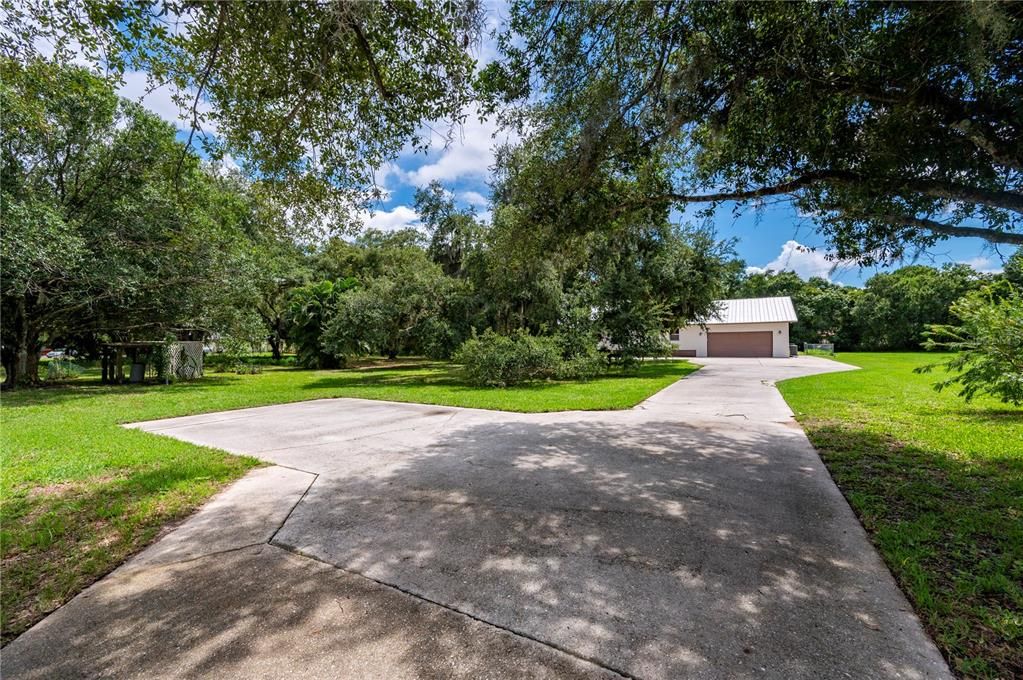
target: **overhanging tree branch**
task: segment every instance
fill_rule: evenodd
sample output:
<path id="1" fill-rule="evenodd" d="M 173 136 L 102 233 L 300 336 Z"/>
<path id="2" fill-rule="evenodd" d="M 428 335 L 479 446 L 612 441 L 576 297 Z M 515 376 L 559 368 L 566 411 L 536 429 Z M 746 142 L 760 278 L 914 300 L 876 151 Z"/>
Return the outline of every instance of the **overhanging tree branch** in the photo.
<path id="1" fill-rule="evenodd" d="M 998 191 L 937 180 L 909 179 L 894 184 L 889 190 L 891 194 L 918 193 L 932 197 L 978 204 L 1023 213 L 1023 194 L 1011 191 Z M 790 181 L 748 190 L 722 192 L 707 194 L 691 194 L 671 193 L 663 195 L 660 199 L 681 203 L 690 203 L 751 200 L 776 195 L 792 193 L 812 185 L 832 183 L 847 185 L 869 181 L 853 173 L 836 170 L 825 170 L 803 174 Z"/>
<path id="2" fill-rule="evenodd" d="M 694 203 L 713 203 L 727 201 L 744 201 L 793 193 L 812 185 L 827 183 L 848 184 L 862 180 L 852 173 L 841 171 L 819 171 L 801 175 L 787 182 L 745 190 L 700 194 L 669 193 L 645 197 L 638 203 L 645 204 L 671 202 L 687 204 Z M 900 189 L 939 198 L 945 198 L 1001 208 L 1017 212 L 1023 212 L 1023 195 L 1013 192 L 1001 192 L 931 180 L 909 180 L 902 183 Z M 852 219 L 873 220 L 923 229 L 933 233 L 948 236 L 981 238 L 991 243 L 1023 245 L 1023 233 L 1010 232 L 992 228 L 948 224 L 924 218 L 890 214 L 857 214 L 842 212 L 844 216 Z"/>
<path id="3" fill-rule="evenodd" d="M 186 156 L 191 149 L 195 133 L 200 128 L 199 113 L 199 105 L 203 92 L 209 81 L 220 51 L 223 32 L 227 18 L 228 6 L 226 2 L 221 2 L 218 8 L 217 21 L 212 48 L 204 69 L 198 81 L 195 95 L 191 109 L 192 120 L 188 138 L 179 157 L 175 172 L 176 178 L 180 181 L 180 173 Z"/>
<path id="4" fill-rule="evenodd" d="M 346 20 L 349 26 L 355 35 L 358 48 L 367 61 L 370 71 L 379 94 L 383 100 L 387 101 L 392 99 L 392 93 L 388 90 L 373 54 L 372 48 L 364 34 L 360 26 L 354 17 L 348 16 Z"/>
<path id="5" fill-rule="evenodd" d="M 1010 191 L 994 191 L 986 189 L 936 180 L 908 180 L 902 184 L 902 188 L 936 198 L 943 198 L 977 204 L 1004 209 L 1023 214 L 1023 194 Z"/>
<path id="6" fill-rule="evenodd" d="M 934 220 L 900 215 L 881 214 L 877 215 L 865 215 L 861 218 L 889 223 L 893 225 L 902 225 L 926 230 L 936 234 L 958 237 L 974 237 L 983 239 L 991 243 L 1017 245 L 1023 245 L 1023 233 L 1007 232 L 989 228 L 947 224 Z M 846 215 L 850 217 L 858 218 L 860 216 Z"/>
<path id="7" fill-rule="evenodd" d="M 831 170 L 805 173 L 792 180 L 778 184 L 748 190 L 730 191 L 707 194 L 693 194 L 667 193 L 652 200 L 665 200 L 681 203 L 719 202 L 724 201 L 741 201 L 783 194 L 793 193 L 798 190 L 812 185 L 828 181 L 836 181 L 847 182 L 856 178 L 852 173 Z"/>

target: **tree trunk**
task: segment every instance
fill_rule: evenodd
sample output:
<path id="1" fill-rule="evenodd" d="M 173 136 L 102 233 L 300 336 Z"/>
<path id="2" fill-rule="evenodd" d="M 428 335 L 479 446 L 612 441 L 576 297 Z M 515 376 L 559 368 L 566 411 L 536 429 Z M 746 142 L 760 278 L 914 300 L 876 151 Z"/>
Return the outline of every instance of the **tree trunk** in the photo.
<path id="1" fill-rule="evenodd" d="M 24 383 L 34 385 L 39 383 L 39 353 L 40 347 L 38 341 L 29 344 L 29 351 L 27 355 L 26 368 Z"/>
<path id="2" fill-rule="evenodd" d="M 18 341 L 15 347 L 4 353 L 2 364 L 6 374 L 3 386 L 8 389 L 27 385 L 35 385 L 39 383 L 39 355 L 40 345 L 38 341 L 38 335 L 29 335 L 25 336 L 19 335 Z"/>
<path id="3" fill-rule="evenodd" d="M 14 376 L 14 385 L 25 384 L 27 375 L 27 355 L 28 351 L 27 340 L 26 306 L 24 296 L 21 296 L 18 302 L 15 321 L 17 331 L 16 358 Z"/>
<path id="4" fill-rule="evenodd" d="M 283 321 L 282 317 L 277 317 L 274 322 L 272 331 L 268 340 L 271 347 L 273 361 L 280 361 L 282 357 L 282 348 L 284 344 Z"/>
<path id="5" fill-rule="evenodd" d="M 15 386 L 15 354 L 13 348 L 4 347 L 2 350 L 2 357 L 0 357 L 0 362 L 5 372 L 5 378 L 3 383 L 3 387 L 9 389 Z"/>
<path id="6" fill-rule="evenodd" d="M 33 385 L 39 383 L 38 370 L 40 345 L 39 340 L 39 332 L 31 327 L 28 317 L 26 300 L 23 296 L 18 301 L 13 319 L 9 320 L 14 330 L 15 339 L 13 347 L 5 349 L 3 360 L 4 367 L 7 373 L 5 382 L 5 386 L 11 388 L 23 385 Z"/>

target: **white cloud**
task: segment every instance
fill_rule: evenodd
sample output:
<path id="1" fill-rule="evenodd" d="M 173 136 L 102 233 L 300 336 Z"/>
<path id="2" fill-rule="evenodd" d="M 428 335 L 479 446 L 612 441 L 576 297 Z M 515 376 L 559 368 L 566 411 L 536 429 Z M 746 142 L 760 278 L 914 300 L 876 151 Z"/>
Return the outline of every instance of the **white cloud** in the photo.
<path id="1" fill-rule="evenodd" d="M 475 191 L 462 191 L 455 196 L 460 200 L 471 205 L 481 207 L 487 206 L 490 202 L 488 198 L 484 196 L 480 193 Z"/>
<path id="2" fill-rule="evenodd" d="M 384 231 L 397 231 L 404 228 L 417 228 L 421 226 L 419 213 L 407 206 L 401 205 L 390 210 L 384 211 L 362 211 L 359 217 L 366 228 Z"/>
<path id="3" fill-rule="evenodd" d="M 794 272 L 804 279 L 819 277 L 827 279 L 841 266 L 848 263 L 829 257 L 828 251 L 812 250 L 794 240 L 790 240 L 783 244 L 779 255 L 773 260 L 762 267 L 751 266 L 746 269 L 746 274 L 764 273 L 769 270 L 774 272 L 789 271 Z"/>
<path id="4" fill-rule="evenodd" d="M 401 168 L 395 163 L 391 161 L 387 161 L 373 171 L 373 180 L 377 186 L 386 188 L 388 184 L 388 180 L 393 177 L 401 180 L 404 174 Z"/>
<path id="5" fill-rule="evenodd" d="M 964 260 L 960 260 L 959 263 L 968 265 L 980 273 L 992 274 L 1001 273 L 1004 269 L 1003 263 L 990 257 L 982 256 L 977 256 Z"/>
<path id="6" fill-rule="evenodd" d="M 191 112 L 188 107 L 182 108 L 173 100 L 173 91 L 169 85 L 163 85 L 150 90 L 151 85 L 147 73 L 139 71 L 129 71 L 123 75 L 123 84 L 119 87 L 118 94 L 122 97 L 136 101 L 168 123 L 174 125 L 176 129 L 191 129 Z M 202 122 L 202 131 L 210 135 L 217 135 L 217 129 L 215 124 L 208 120 Z M 198 107 L 200 114 L 208 114 L 213 107 L 205 100 L 200 100 Z"/>
<path id="7" fill-rule="evenodd" d="M 497 42 L 493 35 L 507 25 L 510 13 L 509 3 L 503 0 L 499 2 L 484 2 L 484 18 L 483 35 L 479 46 L 474 52 L 477 62 L 477 67 L 481 68 L 498 59 L 500 54 Z"/>
<path id="8" fill-rule="evenodd" d="M 401 173 L 402 179 L 411 185 L 422 186 L 434 181 L 449 182 L 466 178 L 486 178 L 494 164 L 496 144 L 513 139 L 513 135 L 507 131 L 501 131 L 497 122 L 493 118 L 485 121 L 480 118 L 478 110 L 469 111 L 464 124 L 455 131 L 454 139 L 448 140 L 440 131 L 444 129 L 444 123 L 437 123 L 432 127 L 439 132 L 430 133 L 431 160 L 415 169 Z"/>
<path id="9" fill-rule="evenodd" d="M 229 154 L 224 154 L 220 159 L 212 161 L 212 167 L 215 172 L 221 176 L 227 176 L 233 173 L 241 171 L 241 167 L 234 157 Z"/>

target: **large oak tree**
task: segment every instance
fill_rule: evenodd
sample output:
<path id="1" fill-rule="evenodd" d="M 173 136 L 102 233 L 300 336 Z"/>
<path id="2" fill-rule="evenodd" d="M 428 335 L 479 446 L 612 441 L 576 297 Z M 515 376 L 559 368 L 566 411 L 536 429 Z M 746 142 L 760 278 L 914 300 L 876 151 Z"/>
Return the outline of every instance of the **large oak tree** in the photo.
<path id="1" fill-rule="evenodd" d="M 84 60 L 116 76 L 132 70 L 147 72 L 151 87 L 171 86 L 182 109 L 187 112 L 194 139 L 203 141 L 214 153 L 230 153 L 264 181 L 282 188 L 296 206 L 334 207 L 333 216 L 344 216 L 347 202 L 366 197 L 373 189 L 373 170 L 408 144 L 419 149 L 429 142 L 428 124 L 460 122 L 472 95 L 473 49 L 478 43 L 484 13 L 478 0 L 429 0 L 292 2 L 101 0 L 29 0 L 3 3 L 0 53 L 25 62 L 48 44 L 56 61 Z"/>
<path id="2" fill-rule="evenodd" d="M 947 237 L 976 236 L 996 244 L 1023 244 L 1023 79 L 1023 3 L 788 2 L 583 2 L 518 0 L 502 44 L 505 59 L 488 67 L 481 80 L 495 107 L 547 142 L 535 151 L 558 170 L 549 176 L 565 199 L 588 195 L 592 178 L 611 168 L 618 174 L 661 177 L 629 201 L 678 207 L 691 204 L 753 203 L 784 196 L 814 220 L 842 258 L 855 257 L 866 263 L 898 257 L 907 246 L 926 246 Z"/>
<path id="3" fill-rule="evenodd" d="M 255 243 L 275 236 L 272 229 L 253 212 L 251 186 L 237 177 L 225 177 L 184 149 L 171 127 L 135 103 L 118 98 L 109 82 L 82 68 L 63 68 L 36 59 L 26 65 L 0 58 L 0 106 L 5 114 L 0 139 L 0 265 L 3 271 L 0 288 L 2 360 L 8 384 L 36 381 L 38 354 L 43 342 L 62 342 L 72 338 L 159 339 L 177 327 L 194 327 L 227 332 L 236 301 L 245 297 L 259 263 L 250 255 Z"/>

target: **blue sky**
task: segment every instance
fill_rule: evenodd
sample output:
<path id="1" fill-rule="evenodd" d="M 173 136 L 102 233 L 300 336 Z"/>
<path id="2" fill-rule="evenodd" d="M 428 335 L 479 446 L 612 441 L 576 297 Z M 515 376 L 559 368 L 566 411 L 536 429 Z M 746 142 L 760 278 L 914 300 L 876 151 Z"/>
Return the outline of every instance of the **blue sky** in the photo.
<path id="1" fill-rule="evenodd" d="M 823 238 L 815 232 L 812 222 L 784 202 L 757 208 L 748 207 L 736 216 L 729 205 L 721 206 L 714 220 L 714 226 L 720 239 L 736 239 L 736 253 L 751 267 L 762 269 L 792 270 L 804 277 L 821 276 L 846 285 L 860 286 L 868 278 L 879 271 L 911 263 L 938 265 L 947 262 L 965 262 L 982 271 L 998 271 L 1013 249 L 1006 246 L 997 251 L 980 239 L 953 239 L 938 244 L 926 252 L 918 253 L 888 267 L 861 267 L 829 259 Z M 428 154 L 404 154 L 378 175 L 378 182 L 386 191 L 388 198 L 376 205 L 373 214 L 364 217 L 370 226 L 385 229 L 396 229 L 418 223 L 413 207 L 414 189 L 435 179 L 441 181 L 462 206 L 472 206 L 485 217 L 489 214 L 487 181 L 493 161 L 492 146 L 508 137 L 491 123 L 470 118 L 458 139 L 446 147 L 440 138 Z M 695 209 L 679 216 L 681 221 L 691 220 Z"/>
<path id="2" fill-rule="evenodd" d="M 407 152 L 378 170 L 376 182 L 385 192 L 385 198 L 359 217 L 366 226 L 389 230 L 418 225 L 418 217 L 413 206 L 415 189 L 435 179 L 451 191 L 459 205 L 474 207 L 484 220 L 489 217 L 489 188 L 487 183 L 494 160 L 493 150 L 500 143 L 514 139 L 499 129 L 494 121 L 484 121 L 470 111 L 464 126 L 456 131 L 451 141 L 431 132 L 431 147 L 426 154 Z M 816 234 L 810 220 L 801 216 L 787 204 L 778 203 L 757 209 L 749 208 L 735 216 L 730 206 L 723 206 L 713 221 L 720 238 L 736 239 L 736 252 L 752 268 L 794 271 L 804 277 L 824 276 L 842 284 L 858 286 L 881 268 L 862 268 L 828 259 L 822 238 Z M 925 253 L 919 253 L 887 268 L 915 262 L 936 265 L 947 262 L 965 262 L 982 271 L 1000 271 L 1003 262 L 1014 250 L 1010 247 L 995 249 L 978 239 L 954 239 L 940 243 Z M 126 73 L 120 94 L 138 101 L 181 130 L 187 125 L 166 87 L 149 93 L 146 73 Z M 498 28 L 505 20 L 507 12 L 502 3 L 489 3 L 487 13 L 488 29 Z M 481 65 L 497 57 L 492 40 L 485 39 L 476 50 Z M 448 128 L 442 123 L 430 126 L 442 132 Z"/>

